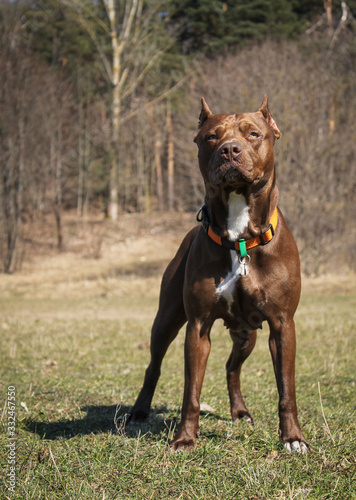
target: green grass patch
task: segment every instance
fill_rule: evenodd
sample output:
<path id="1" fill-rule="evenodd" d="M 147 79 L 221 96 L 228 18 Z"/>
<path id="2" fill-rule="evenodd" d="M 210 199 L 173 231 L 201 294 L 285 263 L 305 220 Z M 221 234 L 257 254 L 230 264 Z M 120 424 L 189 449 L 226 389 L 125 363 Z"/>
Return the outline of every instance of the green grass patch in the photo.
<path id="1" fill-rule="evenodd" d="M 124 426 L 125 416 L 138 394 L 149 357 L 149 333 L 155 310 L 154 294 L 118 302 L 116 315 L 114 309 L 115 297 L 96 299 L 95 306 L 76 299 L 36 299 L 18 297 L 1 300 L 0 392 L 2 404 L 0 461 L 2 467 L 0 488 L 4 498 L 23 499 L 270 499 L 355 499 L 355 454 L 356 450 L 355 399 L 355 324 L 356 294 L 307 293 L 303 297 L 296 319 L 298 340 L 296 383 L 300 422 L 312 451 L 306 456 L 285 453 L 278 439 L 277 394 L 267 340 L 267 329 L 261 330 L 255 350 L 243 368 L 242 381 L 245 400 L 255 420 L 254 428 L 247 423 L 231 424 L 224 368 L 231 346 L 229 336 L 221 323 L 217 323 L 212 333 L 212 348 L 200 401 L 209 404 L 215 411 L 201 413 L 201 435 L 193 452 L 172 454 L 168 446 L 180 417 L 183 389 L 183 331 L 174 342 L 164 361 L 161 378 L 155 395 L 151 417 L 146 424 Z M 8 386 L 16 387 L 16 492 L 8 490 L 8 415 L 5 407 Z"/>

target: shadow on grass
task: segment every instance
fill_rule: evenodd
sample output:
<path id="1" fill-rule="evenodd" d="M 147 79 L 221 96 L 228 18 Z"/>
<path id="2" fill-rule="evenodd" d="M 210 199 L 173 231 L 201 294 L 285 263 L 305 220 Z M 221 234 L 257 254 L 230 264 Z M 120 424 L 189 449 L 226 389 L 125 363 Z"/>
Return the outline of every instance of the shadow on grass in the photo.
<path id="1" fill-rule="evenodd" d="M 54 440 L 62 438 L 66 439 L 70 439 L 76 436 L 105 433 L 120 434 L 124 435 L 130 438 L 136 438 L 140 435 L 148 433 L 152 435 L 170 434 L 175 428 L 177 424 L 177 416 L 174 416 L 166 407 L 152 408 L 148 419 L 143 422 L 131 423 L 127 423 L 127 418 L 131 407 L 127 406 L 86 406 L 80 410 L 85 411 L 86 415 L 81 419 L 49 422 L 33 419 L 28 419 L 23 422 L 24 429 L 37 435 L 43 439 Z M 200 411 L 200 415 L 215 420 L 222 420 L 219 415 L 204 411 Z M 215 436 L 214 432 L 210 437 Z"/>
<path id="2" fill-rule="evenodd" d="M 82 419 L 51 422 L 47 422 L 33 419 L 29 419 L 23 423 L 25 429 L 39 436 L 44 439 L 55 440 L 61 438 L 70 439 L 76 436 L 82 435 L 106 433 L 120 434 L 124 434 L 129 437 L 136 437 L 140 434 L 145 433 L 156 435 L 160 434 L 166 430 L 167 434 L 176 424 L 176 418 L 170 418 L 167 407 L 156 408 L 152 409 L 148 420 L 141 423 L 127 424 L 127 417 L 131 408 L 127 406 L 88 406 L 81 409 L 87 413 Z"/>

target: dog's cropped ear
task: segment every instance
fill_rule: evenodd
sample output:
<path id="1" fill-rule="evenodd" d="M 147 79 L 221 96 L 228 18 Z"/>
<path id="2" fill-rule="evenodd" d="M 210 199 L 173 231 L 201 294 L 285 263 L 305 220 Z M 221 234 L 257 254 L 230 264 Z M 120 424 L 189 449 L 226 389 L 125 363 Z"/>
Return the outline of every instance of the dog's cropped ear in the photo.
<path id="1" fill-rule="evenodd" d="M 200 129 L 208 118 L 212 115 L 212 113 L 209 108 L 203 96 L 201 99 L 201 112 L 199 117 L 199 121 L 198 128 Z"/>
<path id="2" fill-rule="evenodd" d="M 264 98 L 264 99 L 261 106 L 259 110 L 262 114 L 266 120 L 269 126 L 273 129 L 274 135 L 276 139 L 279 139 L 282 135 L 268 107 L 268 98 L 266 94 L 265 93 Z"/>

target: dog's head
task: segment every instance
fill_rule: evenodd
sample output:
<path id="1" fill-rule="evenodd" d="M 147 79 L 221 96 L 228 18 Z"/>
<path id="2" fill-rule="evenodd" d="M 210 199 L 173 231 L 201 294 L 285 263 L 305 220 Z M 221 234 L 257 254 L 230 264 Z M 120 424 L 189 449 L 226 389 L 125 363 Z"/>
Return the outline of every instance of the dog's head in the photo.
<path id="1" fill-rule="evenodd" d="M 243 192 L 245 187 L 260 184 L 270 177 L 274 168 L 273 147 L 275 140 L 279 138 L 281 134 L 268 108 L 268 99 L 266 95 L 258 112 L 252 113 L 230 114 L 213 114 L 202 97 L 202 107 L 199 120 L 199 129 L 194 139 L 198 146 L 199 150 L 198 156 L 200 169 L 206 184 L 225 189 L 231 189 Z"/>

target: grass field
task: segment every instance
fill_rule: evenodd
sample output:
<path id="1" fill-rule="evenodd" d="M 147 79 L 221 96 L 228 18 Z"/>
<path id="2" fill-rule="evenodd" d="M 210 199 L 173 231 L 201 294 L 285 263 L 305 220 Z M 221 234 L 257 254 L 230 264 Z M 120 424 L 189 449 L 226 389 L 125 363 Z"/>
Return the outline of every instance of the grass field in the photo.
<path id="1" fill-rule="evenodd" d="M 356 289 L 354 277 L 331 277 L 305 281 L 301 303 L 296 318 L 298 341 L 296 384 L 300 423 L 312 450 L 308 455 L 291 455 L 284 451 L 278 439 L 277 394 L 267 341 L 268 330 L 261 330 L 255 350 L 244 366 L 242 382 L 246 402 L 255 419 L 254 428 L 247 423 L 231 424 L 224 367 L 231 348 L 229 336 L 221 323 L 214 325 L 212 347 L 200 402 L 210 406 L 201 415 L 201 434 L 194 452 L 171 454 L 168 445 L 180 417 L 183 389 L 183 331 L 174 342 L 165 359 L 149 423 L 124 427 L 125 417 L 140 388 L 149 355 L 149 333 L 156 308 L 161 271 L 182 235 L 179 231 L 167 236 L 168 243 L 163 250 L 159 232 L 148 239 L 145 235 L 128 249 L 123 241 L 103 248 L 103 256 L 100 260 L 85 258 L 75 253 L 36 259 L 15 276 L 0 276 L 0 353 L 1 435 L 1 494 L 3 498 L 22 499 L 355 499 L 356 441 L 355 405 L 355 327 Z M 11 421 L 6 398 L 10 386 L 16 387 L 16 441 L 10 439 Z M 15 492 L 10 491 L 8 459 L 14 456 L 16 461 Z M 15 455 L 10 455 L 12 441 L 16 443 Z"/>

